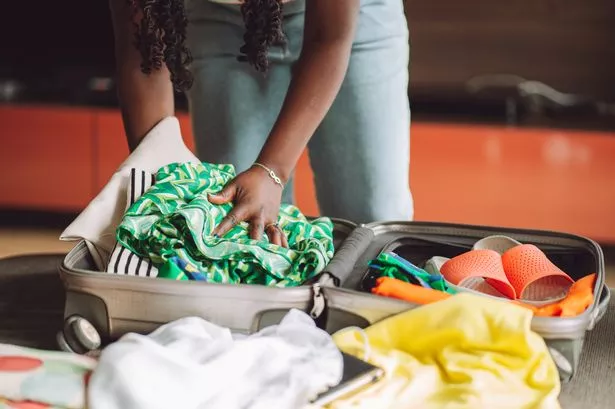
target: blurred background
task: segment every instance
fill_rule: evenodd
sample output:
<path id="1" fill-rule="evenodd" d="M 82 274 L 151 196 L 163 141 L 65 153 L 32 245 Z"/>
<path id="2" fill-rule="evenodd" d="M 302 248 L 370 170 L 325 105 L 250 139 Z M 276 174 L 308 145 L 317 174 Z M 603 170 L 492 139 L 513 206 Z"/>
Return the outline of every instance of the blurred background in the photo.
<path id="1" fill-rule="evenodd" d="M 584 235 L 599 241 L 613 260 L 615 244 L 615 30 L 615 0 L 517 0 L 510 2 L 483 0 L 408 0 L 405 7 L 411 34 L 412 61 L 410 95 L 413 112 L 410 176 L 416 204 L 415 219 L 555 230 Z M 3 22 L 0 26 L 0 213 L 0 257 L 23 253 L 67 251 L 70 245 L 56 241 L 60 231 L 95 196 L 128 153 L 115 94 L 113 40 L 107 1 L 33 1 L 3 4 Z M 318 214 L 308 160 L 304 155 L 297 170 L 297 203 L 306 214 Z M 189 147 L 193 143 L 184 97 L 176 96 L 183 132 Z"/>

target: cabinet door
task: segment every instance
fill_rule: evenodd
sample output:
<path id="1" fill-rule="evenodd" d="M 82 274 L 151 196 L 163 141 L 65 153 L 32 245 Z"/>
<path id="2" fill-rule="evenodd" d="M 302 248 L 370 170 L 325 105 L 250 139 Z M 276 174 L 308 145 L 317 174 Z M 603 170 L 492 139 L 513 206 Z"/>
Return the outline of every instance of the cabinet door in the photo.
<path id="1" fill-rule="evenodd" d="M 599 240 L 615 242 L 615 133 L 546 129 L 535 129 L 455 124 L 414 123 L 412 127 L 411 166 L 411 185 L 415 200 L 415 219 L 425 220 L 552 230 L 581 234 Z"/>
<path id="2" fill-rule="evenodd" d="M 96 118 L 95 123 L 94 142 L 96 158 L 95 177 L 95 187 L 98 192 L 107 184 L 110 178 L 120 165 L 126 158 L 129 152 L 122 121 L 121 114 L 118 110 L 97 110 L 95 113 Z"/>
<path id="3" fill-rule="evenodd" d="M 25 208 L 34 210 L 63 211 L 77 211 L 86 206 L 93 196 L 93 140 L 92 135 L 93 115 L 90 110 L 76 108 L 2 105 L 0 109 L 0 206 L 7 208 Z"/>

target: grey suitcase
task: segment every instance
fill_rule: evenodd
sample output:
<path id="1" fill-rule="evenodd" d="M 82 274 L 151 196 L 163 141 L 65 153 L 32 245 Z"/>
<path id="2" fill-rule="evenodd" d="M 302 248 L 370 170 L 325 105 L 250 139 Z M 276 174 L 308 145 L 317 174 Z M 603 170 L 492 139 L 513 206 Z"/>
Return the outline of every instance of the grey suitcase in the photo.
<path id="1" fill-rule="evenodd" d="M 84 243 L 77 245 L 66 257 L 60 268 L 60 273 L 67 292 L 65 315 L 67 324 L 75 317 L 85 318 L 105 340 L 113 340 L 128 332 L 148 332 L 163 324 L 182 317 L 194 315 L 239 332 L 249 333 L 278 322 L 289 309 L 296 308 L 310 313 L 319 325 L 331 332 L 349 326 L 364 327 L 415 306 L 406 302 L 377 296 L 360 291 L 360 283 L 369 262 L 390 243 L 400 239 L 412 254 L 411 261 L 421 264 L 417 258 L 428 258 L 435 255 L 444 248 L 469 249 L 476 240 L 494 234 L 506 234 L 522 242 L 536 244 L 551 257 L 558 256 L 560 266 L 573 275 L 582 268 L 590 268 L 598 274 L 595 293 L 600 295 L 585 313 L 575 318 L 533 318 L 532 328 L 546 339 L 558 364 L 562 379 L 567 380 L 572 377 L 577 366 L 585 332 L 593 327 L 605 312 L 610 294 L 604 285 L 604 262 L 601 248 L 590 239 L 560 233 L 429 223 L 405 222 L 376 223 L 359 227 L 349 222 L 336 220 L 334 230 L 336 254 L 324 272 L 310 284 L 295 288 L 276 288 L 248 285 L 230 285 L 175 281 L 113 275 L 93 271 L 93 263 Z M 583 265 L 575 266 L 575 261 Z"/>

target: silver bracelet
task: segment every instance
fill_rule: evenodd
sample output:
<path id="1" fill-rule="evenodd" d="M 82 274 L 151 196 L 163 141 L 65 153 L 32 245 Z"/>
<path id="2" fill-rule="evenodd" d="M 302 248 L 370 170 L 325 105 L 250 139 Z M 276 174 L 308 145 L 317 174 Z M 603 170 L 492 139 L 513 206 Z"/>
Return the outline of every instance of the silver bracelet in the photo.
<path id="1" fill-rule="evenodd" d="M 273 181 L 281 187 L 284 188 L 284 185 L 281 180 L 272 169 L 260 163 L 256 162 L 252 164 L 265 170 L 273 180 Z"/>

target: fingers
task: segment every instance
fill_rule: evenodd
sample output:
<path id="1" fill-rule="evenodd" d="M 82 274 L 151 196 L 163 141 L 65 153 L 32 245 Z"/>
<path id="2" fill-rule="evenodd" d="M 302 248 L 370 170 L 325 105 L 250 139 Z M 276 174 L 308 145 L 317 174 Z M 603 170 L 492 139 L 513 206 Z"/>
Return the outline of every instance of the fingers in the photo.
<path id="1" fill-rule="evenodd" d="M 277 245 L 281 246 L 282 244 L 282 233 L 278 227 L 277 224 L 270 224 L 267 228 L 267 234 L 271 243 Z"/>
<path id="2" fill-rule="evenodd" d="M 265 220 L 261 212 L 258 216 L 252 219 L 249 230 L 250 238 L 254 240 L 260 240 L 265 232 L 269 238 L 270 243 L 287 248 L 289 247 L 288 240 L 285 234 L 279 226 L 275 223 L 265 225 L 264 220 Z M 222 237 L 235 226 L 241 222 L 246 220 L 246 215 L 236 207 L 231 211 L 213 231 L 213 235 Z"/>
<path id="3" fill-rule="evenodd" d="M 253 219 L 250 225 L 250 238 L 254 240 L 260 240 L 262 237 L 265 227 L 264 218 L 261 211 L 261 214 Z"/>
<path id="4" fill-rule="evenodd" d="M 272 223 L 264 227 L 271 243 L 277 245 L 287 248 L 289 247 L 288 242 L 286 235 L 277 223 Z"/>
<path id="5" fill-rule="evenodd" d="M 237 192 L 236 184 L 230 183 L 223 189 L 219 192 L 215 194 L 209 194 L 208 197 L 209 201 L 213 204 L 218 205 L 229 203 L 233 201 Z"/>
<path id="6" fill-rule="evenodd" d="M 245 220 L 245 215 L 243 210 L 239 207 L 234 207 L 214 230 L 212 234 L 216 236 L 222 237 L 235 226 L 241 222 Z"/>

